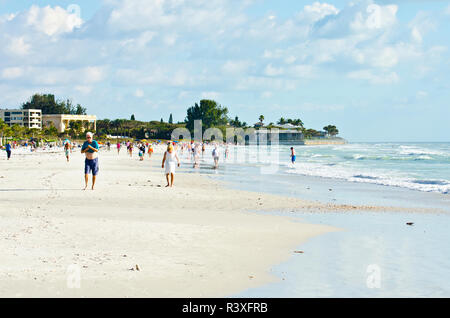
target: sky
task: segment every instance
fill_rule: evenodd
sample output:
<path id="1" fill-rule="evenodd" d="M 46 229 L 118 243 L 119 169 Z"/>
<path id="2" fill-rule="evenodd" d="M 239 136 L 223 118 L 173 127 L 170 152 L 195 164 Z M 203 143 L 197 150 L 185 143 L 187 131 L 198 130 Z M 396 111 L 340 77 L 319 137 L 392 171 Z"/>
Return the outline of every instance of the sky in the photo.
<path id="1" fill-rule="evenodd" d="M 340 0 L 316 1 L 294 0 L 128 0 L 32 1 L 0 0 L 0 108 L 18 108 L 35 93 L 51 93 L 61 100 L 69 98 L 76 104 L 80 103 L 100 119 L 130 118 L 133 113 L 137 120 L 167 120 L 172 112 L 175 122 L 185 120 L 187 108 L 204 99 L 213 99 L 229 109 L 229 116 L 253 124 L 264 114 L 265 123 L 276 122 L 281 117 L 302 119 L 306 127 L 320 130 L 328 124 L 336 125 L 344 138 L 350 141 L 421 141 L 450 141 L 450 1 L 389 0 Z"/>

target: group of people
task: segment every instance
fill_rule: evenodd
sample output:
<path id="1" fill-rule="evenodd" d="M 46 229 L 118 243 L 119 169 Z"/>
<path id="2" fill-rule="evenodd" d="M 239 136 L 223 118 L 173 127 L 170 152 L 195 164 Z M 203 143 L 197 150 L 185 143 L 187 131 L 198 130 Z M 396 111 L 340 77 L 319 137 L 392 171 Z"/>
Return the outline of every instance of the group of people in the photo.
<path id="1" fill-rule="evenodd" d="M 180 160 L 177 153 L 177 148 L 179 148 L 182 154 L 187 151 L 191 161 L 194 161 L 194 167 L 198 167 L 200 152 L 203 157 L 206 150 L 205 143 L 194 143 L 192 140 L 191 143 L 182 143 L 179 145 L 174 142 L 169 142 L 163 156 L 162 163 L 162 168 L 164 169 L 167 182 L 166 187 L 172 187 L 174 182 L 175 168 L 180 166 Z M 86 140 L 81 147 L 81 153 L 85 155 L 85 167 L 84 169 L 85 183 L 84 191 L 88 187 L 89 175 L 92 174 L 92 185 L 91 189 L 94 190 L 97 175 L 99 171 L 98 154 L 100 148 L 98 142 L 93 139 L 93 133 L 89 132 L 86 135 Z M 140 142 L 138 145 L 140 161 L 144 160 L 145 153 L 148 153 L 150 159 L 154 151 L 152 144 Z M 68 163 L 74 146 L 67 138 L 63 144 L 65 155 Z M 218 168 L 220 157 L 220 153 L 217 145 L 213 146 L 212 155 L 214 162 L 214 169 Z M 8 141 L 4 148 L 7 154 L 7 160 L 11 159 L 11 151 L 14 146 Z M 132 156 L 134 144 L 129 141 L 126 144 L 129 155 Z M 290 155 L 292 164 L 295 164 L 296 158 L 295 150 L 292 146 Z M 227 145 L 224 154 L 226 159 L 230 153 Z M 119 155 L 122 145 L 119 141 L 117 144 L 117 150 Z M 106 149 L 110 150 L 110 144 L 108 141 Z"/>

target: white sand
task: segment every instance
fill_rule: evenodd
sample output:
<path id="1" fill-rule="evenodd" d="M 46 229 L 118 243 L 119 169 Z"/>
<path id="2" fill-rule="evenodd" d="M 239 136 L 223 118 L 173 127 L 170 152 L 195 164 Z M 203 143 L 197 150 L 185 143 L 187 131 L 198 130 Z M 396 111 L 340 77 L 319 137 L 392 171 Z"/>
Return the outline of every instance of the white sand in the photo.
<path id="1" fill-rule="evenodd" d="M 296 199 L 242 191 L 229 190 L 204 176 L 177 173 L 174 188 L 164 188 L 165 180 L 161 166 L 161 154 L 155 154 L 151 160 L 139 161 L 136 154 L 131 160 L 122 148 L 120 157 L 113 148 L 110 152 L 100 152 L 100 173 L 95 191 L 82 191 L 84 158 L 78 151 L 72 155 L 71 162 L 67 163 L 62 151 L 56 155 L 47 153 L 22 155 L 13 154 L 12 161 L 5 161 L 4 151 L 0 153 L 0 297 L 216 297 L 229 296 L 246 289 L 277 280 L 269 271 L 273 266 L 292 257 L 307 257 L 307 254 L 293 254 L 294 250 L 308 238 L 337 229 L 322 225 L 301 224 L 285 217 L 258 214 L 251 211 L 268 210 L 300 209 L 310 204 Z M 72 278 L 71 264 L 80 268 L 81 288 L 68 288 L 67 280 Z M 141 270 L 132 270 L 137 264 Z"/>

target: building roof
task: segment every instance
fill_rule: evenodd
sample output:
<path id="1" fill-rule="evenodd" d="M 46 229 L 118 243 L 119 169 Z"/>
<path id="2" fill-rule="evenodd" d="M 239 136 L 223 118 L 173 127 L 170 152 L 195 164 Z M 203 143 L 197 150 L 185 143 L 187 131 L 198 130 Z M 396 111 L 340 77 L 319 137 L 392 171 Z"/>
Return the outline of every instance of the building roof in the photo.
<path id="1" fill-rule="evenodd" d="M 289 123 L 281 125 L 277 125 L 277 127 L 288 129 L 290 129 L 303 128 L 300 126 L 296 126 Z"/>

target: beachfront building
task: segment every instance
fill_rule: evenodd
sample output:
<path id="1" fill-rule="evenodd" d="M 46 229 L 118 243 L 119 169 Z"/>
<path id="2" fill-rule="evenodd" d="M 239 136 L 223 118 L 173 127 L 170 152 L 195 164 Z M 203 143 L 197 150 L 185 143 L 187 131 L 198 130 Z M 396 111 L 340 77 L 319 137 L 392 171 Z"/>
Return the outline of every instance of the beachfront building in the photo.
<path id="1" fill-rule="evenodd" d="M 0 117 L 4 122 L 10 126 L 12 126 L 16 124 L 27 128 L 42 129 L 42 111 L 39 109 L 0 109 Z"/>
<path id="2" fill-rule="evenodd" d="M 274 144 L 297 145 L 304 145 L 304 137 L 301 131 L 297 130 L 291 130 L 261 129 L 259 130 L 255 130 L 255 135 L 249 136 L 246 140 L 246 144 L 255 145 L 270 145 Z"/>
<path id="3" fill-rule="evenodd" d="M 66 130 L 70 128 L 70 122 L 81 122 L 83 131 L 91 129 L 95 131 L 96 129 L 96 115 L 82 115 L 60 114 L 49 114 L 42 116 L 42 121 L 44 126 L 50 126 L 53 124 L 57 129 L 59 133 L 63 133 Z"/>

